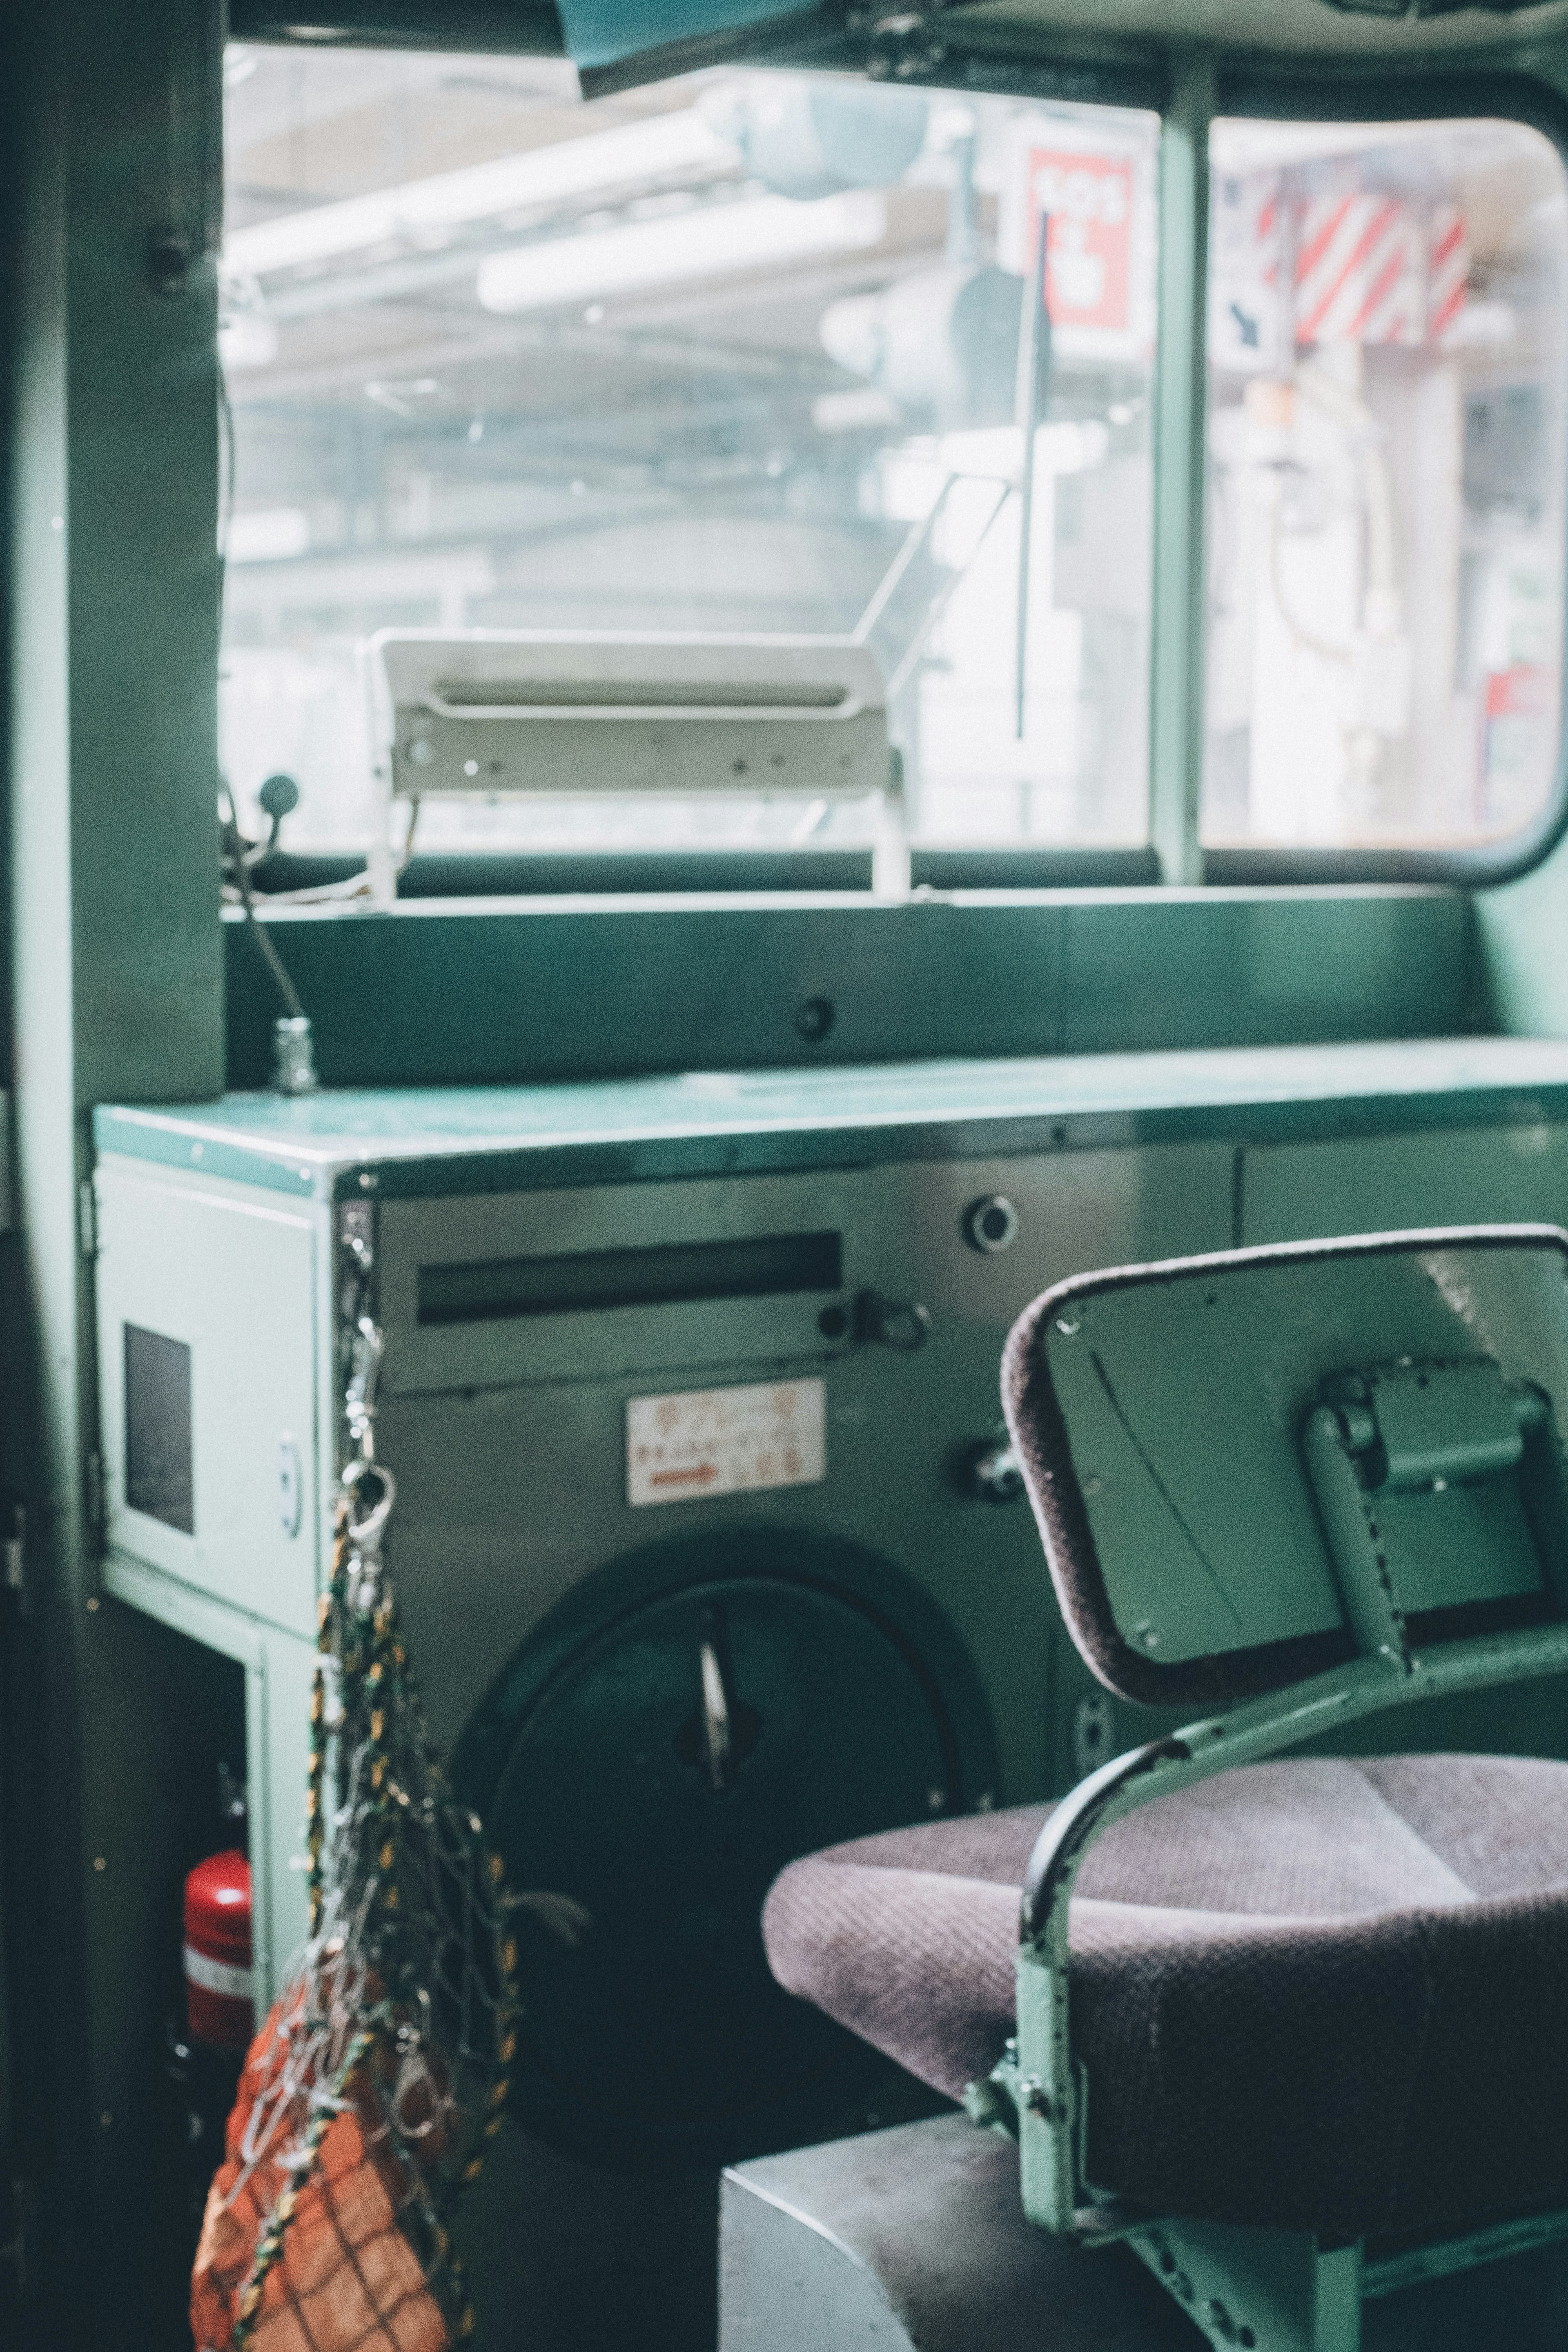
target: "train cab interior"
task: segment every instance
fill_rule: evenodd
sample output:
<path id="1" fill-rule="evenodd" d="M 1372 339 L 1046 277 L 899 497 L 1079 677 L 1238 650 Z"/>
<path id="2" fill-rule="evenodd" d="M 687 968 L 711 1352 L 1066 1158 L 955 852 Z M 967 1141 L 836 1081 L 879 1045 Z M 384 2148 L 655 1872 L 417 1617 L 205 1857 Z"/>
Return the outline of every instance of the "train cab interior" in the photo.
<path id="1" fill-rule="evenodd" d="M 0 2345 L 27 2352 L 1562 2352 L 1568 2321 L 1568 0 L 321 0 L 50 1 L 6 17 L 0 318 L 7 414 L 0 1377 Z"/>

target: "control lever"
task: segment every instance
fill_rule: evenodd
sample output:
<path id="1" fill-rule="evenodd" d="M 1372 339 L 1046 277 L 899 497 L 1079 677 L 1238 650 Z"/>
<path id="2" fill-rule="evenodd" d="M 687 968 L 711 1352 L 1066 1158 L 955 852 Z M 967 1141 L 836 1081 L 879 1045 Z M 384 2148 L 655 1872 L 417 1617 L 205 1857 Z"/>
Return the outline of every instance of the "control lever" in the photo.
<path id="1" fill-rule="evenodd" d="M 702 1698 L 703 1726 L 710 1781 L 714 1791 L 721 1793 L 729 1785 L 732 1756 L 731 1711 L 717 1637 L 720 1631 L 715 1612 L 705 1611 L 699 1655 Z"/>
<path id="2" fill-rule="evenodd" d="M 892 1300 L 869 1288 L 858 1294 L 855 1306 L 855 1336 L 861 1342 L 879 1341 L 900 1352 L 913 1352 L 925 1346 L 931 1324 L 929 1310 L 918 1302 Z"/>

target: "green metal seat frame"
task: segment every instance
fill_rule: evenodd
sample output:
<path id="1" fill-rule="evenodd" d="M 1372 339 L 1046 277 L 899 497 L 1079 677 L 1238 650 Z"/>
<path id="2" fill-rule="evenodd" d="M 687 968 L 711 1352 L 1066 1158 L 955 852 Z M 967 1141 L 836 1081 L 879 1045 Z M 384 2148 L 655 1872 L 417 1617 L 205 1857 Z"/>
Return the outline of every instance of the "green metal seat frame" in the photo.
<path id="1" fill-rule="evenodd" d="M 1519 1683 L 1568 1669 L 1568 1480 L 1553 1396 L 1568 1408 L 1568 1234 L 1551 1227 L 1469 1228 L 1253 1250 L 1075 1278 L 1046 1295 L 1015 1332 L 1006 1403 L 1060 1592 L 1070 1567 L 1104 1589 L 1107 1633 L 1122 1671 L 1081 1648 L 1112 1687 L 1148 1700 L 1169 1685 L 1279 1681 L 1279 1664 L 1338 1640 L 1342 1659 L 1115 1758 L 1082 1781 L 1051 1816 L 1034 1852 L 1022 1896 L 1015 2040 L 991 2076 L 966 2095 L 970 2114 L 1016 2137 L 1025 2212 L 1040 2227 L 1089 2246 L 1128 2243 L 1214 2344 L 1274 2352 L 1357 2352 L 1363 2302 L 1421 2278 L 1465 2269 L 1568 2233 L 1568 2213 L 1539 2214 L 1374 2262 L 1359 2243 L 1326 2248 L 1307 2234 L 1128 2211 L 1086 2179 L 1087 2082 L 1073 2044 L 1068 1957 L 1068 1901 L 1086 1853 L 1103 1830 L 1149 1801 L 1412 1701 Z M 1109 1539 L 1193 1538 L 1167 1465 L 1187 1459 L 1216 1349 L 1232 1349 L 1241 1329 L 1241 1363 L 1229 1365 L 1232 1399 L 1252 1395 L 1271 1433 L 1273 1466 L 1250 1496 L 1259 1507 L 1240 1538 L 1268 1547 L 1276 1579 L 1262 1641 L 1151 1669 L 1129 1624 Z M 1300 1342 L 1239 1296 L 1230 1318 L 1213 1312 L 1237 1284 L 1289 1272 L 1267 1295 L 1335 1304 Z M 1467 1282 L 1496 1280 L 1515 1344 L 1511 1368 L 1466 1337 Z M 1102 1398 L 1131 1443 L 1132 1511 L 1097 1500 L 1110 1480 L 1079 1477 L 1111 1430 Z M 1105 1300 L 1119 1302 L 1091 1383 L 1063 1371 Z M 1169 1390 L 1163 1428 L 1139 1425 L 1116 1377 L 1133 1358 L 1145 1397 Z M 1297 1606 L 1328 1564 L 1340 1626 L 1311 1625 L 1314 1603 Z M 1216 1458 L 1248 1434 L 1211 1430 L 1193 1475 L 1196 1491 Z M 1294 1459 L 1300 1491 L 1292 1526 L 1271 1528 Z M 1349 1353 L 1342 1332 L 1359 1324 L 1366 1343 Z M 1138 1294 L 1160 1301 L 1157 1314 L 1139 1316 Z"/>

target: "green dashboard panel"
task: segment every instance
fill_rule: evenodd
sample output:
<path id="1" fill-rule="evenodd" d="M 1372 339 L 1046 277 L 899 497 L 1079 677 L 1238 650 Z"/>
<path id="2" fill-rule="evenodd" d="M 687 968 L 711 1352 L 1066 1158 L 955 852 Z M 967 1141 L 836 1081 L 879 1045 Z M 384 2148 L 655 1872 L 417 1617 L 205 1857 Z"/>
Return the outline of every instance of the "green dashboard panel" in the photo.
<path id="1" fill-rule="evenodd" d="M 316 907 L 268 908 L 264 925 L 313 1022 L 320 1070 L 331 1086 L 507 1085 L 685 1070 L 791 1067 L 810 1073 L 908 1058 L 1129 1054 L 1453 1034 L 1488 1024 L 1470 900 L 1451 887 L 1353 886 L 1331 888 L 1123 888 L 919 890 L 903 901 L 847 891 L 407 899 L 386 910 Z M 228 1084 L 243 1087 L 268 1084 L 278 988 L 237 909 L 225 920 Z"/>
<path id="2" fill-rule="evenodd" d="M 329 1089 L 305 1099 L 237 1092 L 210 1105 L 171 1108 L 100 1107 L 94 1117 L 98 1150 L 318 1200 L 374 1192 L 384 1198 L 759 1173 L 1225 1138 L 1249 1148 L 1246 1239 L 1411 1221 L 1395 1209 L 1411 1166 L 1437 1170 L 1431 1216 L 1540 1216 L 1541 1155 L 1568 1116 L 1568 1043 L 1488 1037 L 1284 1047 L 899 1063 L 814 1071 L 721 1072 L 511 1087 Z M 1434 1129 L 1454 1130 L 1453 1164 L 1474 1169 L 1475 1209 L 1443 1208 L 1448 1163 L 1415 1139 Z M 1499 1166 L 1517 1168 L 1521 1180 L 1497 1192 Z M 1476 1130 L 1508 1130 L 1505 1142 L 1475 1141 Z"/>

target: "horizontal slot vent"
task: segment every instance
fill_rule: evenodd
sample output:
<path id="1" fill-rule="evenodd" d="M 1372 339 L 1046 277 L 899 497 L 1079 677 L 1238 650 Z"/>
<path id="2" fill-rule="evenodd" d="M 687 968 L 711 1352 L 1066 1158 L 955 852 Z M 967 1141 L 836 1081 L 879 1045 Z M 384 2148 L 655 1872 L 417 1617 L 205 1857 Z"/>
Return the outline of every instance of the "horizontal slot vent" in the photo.
<path id="1" fill-rule="evenodd" d="M 842 1285 L 842 1237 L 836 1232 L 420 1266 L 417 1280 L 417 1313 L 421 1325 L 447 1325 L 491 1319 L 599 1311 L 620 1307 L 838 1291 Z"/>
<path id="2" fill-rule="evenodd" d="M 675 712 L 694 709 L 799 709 L 829 711 L 842 708 L 850 698 L 848 688 L 836 681 L 680 680 L 649 676 L 642 678 L 442 680 L 435 691 L 448 709 L 584 709 L 667 708 Z"/>

